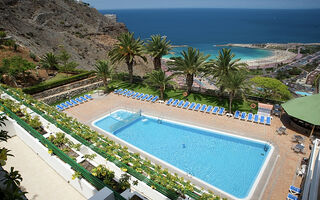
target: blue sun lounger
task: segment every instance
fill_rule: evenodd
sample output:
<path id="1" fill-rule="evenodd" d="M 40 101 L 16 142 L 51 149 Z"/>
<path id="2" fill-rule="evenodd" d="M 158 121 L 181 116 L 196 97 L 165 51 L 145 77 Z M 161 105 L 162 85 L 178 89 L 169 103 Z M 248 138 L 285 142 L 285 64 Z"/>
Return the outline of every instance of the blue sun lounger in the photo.
<path id="1" fill-rule="evenodd" d="M 133 91 L 129 94 L 127 94 L 127 96 L 128 98 L 134 95 L 135 94 L 137 93 Z"/>
<path id="2" fill-rule="evenodd" d="M 240 113 L 241 112 L 237 110 L 234 114 L 234 118 L 237 119 L 239 119 Z"/>
<path id="3" fill-rule="evenodd" d="M 126 96 L 126 95 L 131 93 L 133 91 L 129 90 L 125 92 L 120 95 Z"/>
<path id="4" fill-rule="evenodd" d="M 71 107 L 75 106 L 73 105 L 75 104 L 70 103 L 72 102 L 67 101 L 64 103 Z"/>
<path id="5" fill-rule="evenodd" d="M 271 117 L 269 115 L 266 119 L 266 125 L 271 125 Z"/>
<path id="6" fill-rule="evenodd" d="M 300 194 L 301 193 L 301 189 L 293 186 L 292 184 L 289 189 L 290 193 L 296 195 Z"/>
<path id="7" fill-rule="evenodd" d="M 182 108 L 185 109 L 187 109 L 190 103 L 191 102 L 186 101 Z"/>
<path id="8" fill-rule="evenodd" d="M 211 109 L 212 111 L 213 106 L 209 105 L 206 110 L 206 113 L 210 113 Z"/>
<path id="9" fill-rule="evenodd" d="M 221 107 L 219 111 L 218 115 L 223 115 L 225 110 L 225 108 Z"/>
<path id="10" fill-rule="evenodd" d="M 287 197 L 287 200 L 299 200 L 297 199 L 299 198 L 294 195 L 289 193 Z"/>
<path id="11" fill-rule="evenodd" d="M 170 105 L 173 101 L 175 99 L 171 98 L 167 101 L 166 105 Z"/>
<path id="12" fill-rule="evenodd" d="M 68 109 L 70 107 L 64 103 L 62 103 L 59 105 L 66 109 Z"/>
<path id="13" fill-rule="evenodd" d="M 253 115 L 254 114 L 250 113 L 248 115 L 247 121 L 252 121 L 253 119 Z"/>
<path id="14" fill-rule="evenodd" d="M 170 105 L 174 106 L 178 106 L 177 105 L 179 101 L 178 99 L 175 99 L 173 103 Z"/>
<path id="15" fill-rule="evenodd" d="M 155 96 L 151 101 L 152 103 L 156 102 L 159 98 L 159 96 Z"/>
<path id="16" fill-rule="evenodd" d="M 69 101 L 76 105 L 79 105 L 79 103 L 73 99 L 72 99 Z"/>
<path id="17" fill-rule="evenodd" d="M 151 95 L 145 100 L 147 101 L 149 101 L 155 96 Z"/>
<path id="18" fill-rule="evenodd" d="M 91 95 L 87 94 L 86 94 L 83 96 L 89 100 L 93 100 L 93 97 Z"/>
<path id="19" fill-rule="evenodd" d="M 182 107 L 183 103 L 184 105 L 184 100 L 182 100 L 178 103 L 177 107 L 180 107 L 178 108 Z"/>
<path id="20" fill-rule="evenodd" d="M 197 103 L 192 102 L 188 108 L 189 110 L 193 110 L 196 104 Z"/>
<path id="21" fill-rule="evenodd" d="M 60 105 L 56 105 L 56 109 L 59 111 L 63 111 L 64 109 L 65 108 Z"/>
<path id="22" fill-rule="evenodd" d="M 264 124 L 265 124 L 265 117 L 262 115 L 261 114 L 259 123 Z"/>
<path id="23" fill-rule="evenodd" d="M 253 122 L 258 123 L 259 121 L 259 116 L 260 115 L 256 114 L 255 113 Z"/>
<path id="24" fill-rule="evenodd" d="M 143 101 L 149 97 L 149 95 L 148 94 L 144 95 L 141 99 L 141 101 Z"/>
<path id="25" fill-rule="evenodd" d="M 82 96 L 81 96 L 78 98 L 84 101 L 88 101 L 88 99 L 87 99 Z M 72 101 L 72 103 L 73 103 L 73 102 Z"/>
<path id="26" fill-rule="evenodd" d="M 141 93 L 138 92 L 131 97 L 134 99 Z"/>
<path id="27" fill-rule="evenodd" d="M 128 90 L 129 89 L 124 89 L 126 90 L 123 90 L 119 92 L 118 91 L 118 95 L 122 95 L 122 94 L 127 92 Z"/>
<path id="28" fill-rule="evenodd" d="M 84 101 L 80 100 L 82 99 L 76 98 L 74 99 L 79 103 L 84 103 Z"/>
<path id="29" fill-rule="evenodd" d="M 198 111 L 200 109 L 201 105 L 199 102 L 195 107 L 194 111 Z"/>
<path id="30" fill-rule="evenodd" d="M 247 116 L 246 112 L 242 112 L 241 114 L 241 118 L 239 119 L 244 120 L 246 119 L 246 114 Z"/>
<path id="31" fill-rule="evenodd" d="M 121 88 L 119 89 L 117 89 L 113 92 L 116 94 L 124 90 Z"/>
<path id="32" fill-rule="evenodd" d="M 204 112 L 206 109 L 207 105 L 203 104 L 200 109 L 200 112 Z"/>
<path id="33" fill-rule="evenodd" d="M 217 106 L 215 106 L 212 111 L 213 114 L 217 114 L 217 113 L 219 109 L 219 107 Z"/>
<path id="34" fill-rule="evenodd" d="M 136 97 L 137 100 L 141 100 L 139 99 L 141 98 L 145 95 L 142 93 Z"/>

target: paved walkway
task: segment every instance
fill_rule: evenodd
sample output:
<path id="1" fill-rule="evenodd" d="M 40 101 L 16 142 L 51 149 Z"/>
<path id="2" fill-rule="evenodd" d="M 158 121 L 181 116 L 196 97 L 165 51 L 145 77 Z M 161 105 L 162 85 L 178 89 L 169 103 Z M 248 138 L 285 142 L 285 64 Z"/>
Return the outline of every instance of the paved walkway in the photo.
<path id="1" fill-rule="evenodd" d="M 277 147 L 280 156 L 271 175 L 270 179 L 267 184 L 267 177 L 262 182 L 266 188 L 265 192 L 261 195 L 261 199 L 268 200 L 273 200 L 286 199 L 290 185 L 300 186 L 302 178 L 295 176 L 296 170 L 300 164 L 302 157 L 309 157 L 309 149 L 307 149 L 307 153 L 306 155 L 294 153 L 291 148 L 295 143 L 291 142 L 291 137 L 295 134 L 299 134 L 289 129 L 287 131 L 288 135 L 276 135 L 276 129 L 283 125 L 280 119 L 276 117 L 272 120 L 272 125 L 269 126 L 238 120 L 224 116 L 219 116 L 177 108 L 158 103 L 153 103 L 135 100 L 133 99 L 113 94 L 110 94 L 105 96 L 95 96 L 94 100 L 69 109 L 65 112 L 69 115 L 75 117 L 80 121 L 88 125 L 90 125 L 93 120 L 105 115 L 118 108 L 122 108 L 133 109 L 137 111 L 141 109 L 143 113 L 149 114 L 167 119 L 171 119 L 201 126 L 248 137 L 259 139 L 270 142 Z M 305 145 L 307 148 L 310 142 L 306 139 Z"/>
<path id="2" fill-rule="evenodd" d="M 76 190 L 70 185 L 58 174 L 44 161 L 34 152 L 17 136 L 10 139 L 6 143 L 2 142 L 0 143 L 0 147 L 4 146 L 12 152 L 9 152 L 16 157 L 9 157 L 7 163 L 4 167 L 7 171 L 11 169 L 9 168 L 12 166 L 19 171 L 23 179 L 21 185 L 27 192 L 26 197 L 31 200 L 69 200 L 73 199 L 80 200 L 86 199 Z"/>

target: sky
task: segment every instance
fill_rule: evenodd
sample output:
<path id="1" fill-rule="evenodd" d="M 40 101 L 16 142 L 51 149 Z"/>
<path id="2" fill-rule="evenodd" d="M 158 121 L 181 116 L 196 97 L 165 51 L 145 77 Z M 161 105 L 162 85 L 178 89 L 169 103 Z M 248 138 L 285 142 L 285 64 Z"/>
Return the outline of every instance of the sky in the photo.
<path id="1" fill-rule="evenodd" d="M 162 8 L 248 8 L 271 9 L 305 9 L 320 8 L 320 0 L 82 0 L 88 3 L 92 6 L 98 9 L 129 9 Z"/>

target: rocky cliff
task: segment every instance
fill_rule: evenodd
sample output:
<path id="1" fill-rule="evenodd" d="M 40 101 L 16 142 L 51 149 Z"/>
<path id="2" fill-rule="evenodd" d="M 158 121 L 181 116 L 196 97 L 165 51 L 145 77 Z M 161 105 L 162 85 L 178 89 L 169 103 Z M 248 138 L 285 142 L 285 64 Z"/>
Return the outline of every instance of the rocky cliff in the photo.
<path id="1" fill-rule="evenodd" d="M 0 28 L 4 29 L 7 33 L 15 39 L 17 43 L 28 48 L 35 54 L 40 56 L 50 51 L 57 52 L 61 44 L 71 55 L 73 60 L 80 64 L 79 68 L 88 69 L 92 69 L 95 62 L 99 59 L 104 59 L 112 44 L 116 42 L 115 38 L 122 32 L 128 31 L 124 24 L 114 22 L 101 14 L 95 9 L 74 0 L 0 0 Z"/>

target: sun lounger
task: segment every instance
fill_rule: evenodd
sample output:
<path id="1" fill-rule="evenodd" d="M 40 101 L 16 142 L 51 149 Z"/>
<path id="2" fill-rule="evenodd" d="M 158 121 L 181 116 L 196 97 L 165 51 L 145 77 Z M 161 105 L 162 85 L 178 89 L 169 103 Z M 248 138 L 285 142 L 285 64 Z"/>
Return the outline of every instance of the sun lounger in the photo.
<path id="1" fill-rule="evenodd" d="M 93 97 L 91 95 L 87 94 L 86 94 L 83 96 L 89 100 L 93 100 Z"/>
<path id="2" fill-rule="evenodd" d="M 216 105 L 213 109 L 212 113 L 214 114 L 218 114 L 217 113 L 219 109 L 218 105 L 217 107 Z"/>
<path id="3" fill-rule="evenodd" d="M 271 117 L 269 115 L 266 119 L 266 125 L 271 125 Z"/>
<path id="4" fill-rule="evenodd" d="M 295 142 L 303 143 L 305 139 L 303 136 L 297 135 L 295 135 L 292 137 L 292 141 Z"/>
<path id="5" fill-rule="evenodd" d="M 292 147 L 292 151 L 293 150 L 297 153 L 301 153 L 305 154 L 305 148 L 304 144 L 301 144 L 300 143 L 296 144 L 296 145 Z"/>
<path id="6" fill-rule="evenodd" d="M 131 97 L 134 99 L 141 93 L 138 92 Z"/>
<path id="7" fill-rule="evenodd" d="M 179 101 L 177 98 L 172 104 L 172 106 L 177 106 L 177 105 Z"/>
<path id="8" fill-rule="evenodd" d="M 239 119 L 244 120 L 246 119 L 246 114 L 247 116 L 246 112 L 242 112 L 241 114 L 241 118 Z"/>
<path id="9" fill-rule="evenodd" d="M 149 95 L 149 96 L 146 100 L 146 101 L 150 101 L 154 96 L 153 95 Z"/>
<path id="10" fill-rule="evenodd" d="M 182 108 L 185 109 L 187 109 L 190 104 L 190 102 L 186 101 Z"/>
<path id="11" fill-rule="evenodd" d="M 70 100 L 73 104 L 78 105 L 79 105 L 79 103 L 73 99 Z"/>
<path id="12" fill-rule="evenodd" d="M 199 102 L 195 107 L 194 111 L 198 111 L 200 109 L 201 105 Z"/>
<path id="13" fill-rule="evenodd" d="M 203 104 L 200 109 L 200 112 L 204 112 L 206 109 L 207 105 Z"/>
<path id="14" fill-rule="evenodd" d="M 251 113 L 249 113 L 248 116 L 247 121 L 250 121 L 251 122 L 253 118 L 253 114 Z"/>
<path id="15" fill-rule="evenodd" d="M 287 200 L 298 200 L 298 197 L 294 196 L 293 194 L 289 193 L 287 197 Z"/>
<path id="16" fill-rule="evenodd" d="M 123 90 L 119 92 L 118 91 L 118 95 L 122 95 L 122 94 L 127 92 L 128 90 L 129 89 L 124 89 L 126 90 Z"/>
<path id="17" fill-rule="evenodd" d="M 84 103 L 84 101 L 80 100 L 82 99 L 76 98 L 74 99 L 79 103 Z"/>
<path id="18" fill-rule="evenodd" d="M 64 107 L 60 105 L 56 105 L 56 109 L 59 111 L 63 111 L 64 109 Z"/>
<path id="19" fill-rule="evenodd" d="M 133 91 L 128 92 L 125 96 L 128 97 L 132 96 L 135 92 Z"/>
<path id="20" fill-rule="evenodd" d="M 174 100 L 175 99 L 171 98 L 167 101 L 166 105 L 170 105 Z"/>
<path id="21" fill-rule="evenodd" d="M 304 164 L 300 167 L 302 168 L 298 171 L 297 170 L 297 175 L 300 176 L 302 176 L 302 178 L 305 174 L 306 176 L 307 166 L 308 165 Z M 298 189 L 296 192 L 300 191 L 301 193 L 300 188 L 296 188 Z M 289 187 L 289 190 L 293 195 L 295 191 L 291 192 Z"/>
<path id="22" fill-rule="evenodd" d="M 71 107 L 75 106 L 73 105 L 75 104 L 70 103 L 72 102 L 67 101 L 64 103 Z"/>
<path id="23" fill-rule="evenodd" d="M 188 108 L 188 110 L 193 110 L 196 104 L 197 103 L 192 102 Z"/>
<path id="24" fill-rule="evenodd" d="M 221 107 L 219 111 L 218 115 L 223 115 L 225 110 L 225 108 Z"/>
<path id="25" fill-rule="evenodd" d="M 239 119 L 240 113 L 241 112 L 237 110 L 234 114 L 234 118 L 237 119 Z"/>
<path id="26" fill-rule="evenodd" d="M 209 105 L 206 110 L 205 112 L 208 113 L 210 113 L 211 109 L 212 111 L 213 106 Z"/>
<path id="27" fill-rule="evenodd" d="M 256 114 L 254 116 L 254 121 L 252 122 L 258 123 L 259 121 L 259 116 L 260 115 Z"/>
<path id="28" fill-rule="evenodd" d="M 259 123 L 264 124 L 265 124 L 265 117 L 262 115 L 261 114 Z"/>
<path id="29" fill-rule="evenodd" d="M 184 100 L 182 100 L 178 103 L 177 107 L 180 107 L 178 108 L 182 107 L 183 103 L 184 105 Z"/>
<path id="30" fill-rule="evenodd" d="M 126 96 L 126 95 L 131 93 L 133 91 L 128 90 L 130 91 L 127 91 L 121 94 L 121 95 Z"/>
<path id="31" fill-rule="evenodd" d="M 141 101 L 143 101 L 149 97 L 149 95 L 148 94 L 144 95 L 141 99 Z"/>
<path id="32" fill-rule="evenodd" d="M 113 92 L 116 94 L 124 90 L 121 88 L 119 89 L 117 89 Z"/>
<path id="33" fill-rule="evenodd" d="M 160 96 L 156 96 L 150 101 L 153 103 L 157 101 L 159 97 Z"/>
<path id="34" fill-rule="evenodd" d="M 301 193 L 301 189 L 293 186 L 292 184 L 289 189 L 290 193 L 296 195 Z"/>
<path id="35" fill-rule="evenodd" d="M 88 99 L 87 99 L 82 96 L 81 96 L 78 98 L 84 101 L 88 101 Z M 73 103 L 73 102 L 72 101 L 72 103 Z"/>
<path id="36" fill-rule="evenodd" d="M 145 95 L 142 93 L 136 97 L 137 100 L 141 100 L 139 99 L 141 98 Z"/>
<path id="37" fill-rule="evenodd" d="M 70 107 L 64 103 L 59 104 L 64 108 L 67 109 Z"/>

